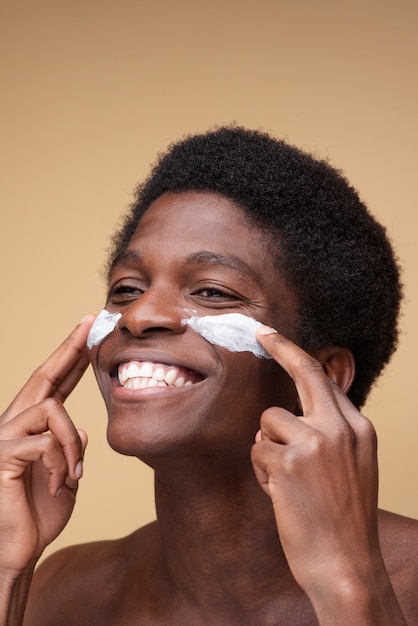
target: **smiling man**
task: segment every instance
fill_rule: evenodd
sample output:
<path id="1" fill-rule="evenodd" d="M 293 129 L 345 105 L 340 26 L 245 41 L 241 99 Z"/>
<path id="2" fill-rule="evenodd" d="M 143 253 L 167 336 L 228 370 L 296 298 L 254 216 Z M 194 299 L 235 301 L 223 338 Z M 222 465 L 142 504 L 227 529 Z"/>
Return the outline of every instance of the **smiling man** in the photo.
<path id="1" fill-rule="evenodd" d="M 396 347 L 401 291 L 397 264 L 383 228 L 375 221 L 344 178 L 330 166 L 260 132 L 231 127 L 191 137 L 171 147 L 142 186 L 115 240 L 108 264 L 108 292 L 104 315 L 109 325 L 90 334 L 89 348 L 84 347 L 94 318 L 90 315 L 29 381 L 1 419 L 0 430 L 0 571 L 1 625 L 201 625 L 386 625 L 417 624 L 418 604 L 416 593 L 418 523 L 377 509 L 376 435 L 371 424 L 359 411 L 371 387 Z M 118 452 L 137 457 L 154 468 L 157 521 L 122 539 L 67 548 L 46 560 L 32 578 L 33 567 L 45 547 L 61 530 L 72 513 L 87 435 L 76 430 L 62 404 L 79 380 L 90 358 L 108 411 L 108 442 Z M 233 332 L 227 344 L 218 341 L 220 325 L 233 320 L 256 320 L 249 346 L 257 339 L 261 351 L 236 348 Z M 211 324 L 215 334 L 207 337 L 190 318 Z"/>

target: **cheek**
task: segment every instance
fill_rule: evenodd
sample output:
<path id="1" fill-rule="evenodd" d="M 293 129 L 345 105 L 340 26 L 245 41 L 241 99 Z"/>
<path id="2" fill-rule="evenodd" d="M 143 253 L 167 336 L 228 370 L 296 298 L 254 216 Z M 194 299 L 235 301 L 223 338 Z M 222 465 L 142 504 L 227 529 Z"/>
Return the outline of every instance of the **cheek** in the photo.
<path id="1" fill-rule="evenodd" d="M 220 392 L 219 397 L 225 410 L 235 413 L 243 419 L 258 420 L 265 409 L 274 406 L 279 406 L 293 412 L 297 404 L 297 394 L 293 382 L 286 372 L 273 360 L 258 359 L 250 355 L 231 355 Z"/>
<path id="2" fill-rule="evenodd" d="M 269 406 L 278 406 L 294 413 L 297 409 L 298 403 L 298 395 L 293 381 L 284 369 L 275 362 L 270 362 L 266 376 Z"/>
<path id="3" fill-rule="evenodd" d="M 98 374 L 97 369 L 98 371 L 98 364 L 97 366 L 98 356 L 98 346 L 92 346 L 94 347 L 88 349 L 88 351 L 90 363 L 97 378 Z"/>
<path id="4" fill-rule="evenodd" d="M 101 393 L 106 401 L 106 382 L 110 383 L 110 379 L 108 375 L 103 372 L 100 372 L 98 365 L 98 355 L 100 346 L 93 346 L 89 351 L 89 357 L 92 368 L 97 382 Z"/>

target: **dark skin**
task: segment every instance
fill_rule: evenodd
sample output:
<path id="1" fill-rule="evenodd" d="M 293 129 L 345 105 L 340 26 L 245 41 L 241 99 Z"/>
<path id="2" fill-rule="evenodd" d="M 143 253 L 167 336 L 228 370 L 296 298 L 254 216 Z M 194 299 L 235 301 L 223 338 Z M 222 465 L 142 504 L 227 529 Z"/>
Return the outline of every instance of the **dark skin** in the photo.
<path id="1" fill-rule="evenodd" d="M 123 539 L 68 548 L 47 560 L 34 576 L 24 625 L 73 624 L 173 624 L 262 625 L 267 624 L 378 625 L 418 624 L 416 592 L 417 560 L 412 558 L 418 539 L 418 522 L 377 510 L 377 467 L 374 429 L 344 396 L 354 377 L 354 362 L 349 350 L 333 347 L 308 355 L 294 344 L 295 298 L 272 261 L 267 242 L 234 203 L 210 193 L 190 193 L 162 195 L 144 215 L 126 253 L 112 269 L 106 310 L 123 313 L 117 328 L 89 355 L 109 412 L 108 442 L 120 453 L 135 455 L 155 468 L 157 521 Z M 76 430 L 61 404 L 80 378 L 88 360 L 84 342 L 93 318 L 88 318 L 37 374 L 6 413 L 0 426 L 1 467 L 14 470 L 0 473 L 0 529 L 13 547 L 0 555 L 1 599 L 1 625 L 19 624 L 31 570 L 42 549 L 58 534 L 72 511 L 86 435 Z M 258 359 L 250 353 L 233 353 L 211 344 L 180 322 L 193 309 L 200 315 L 240 312 L 266 323 L 257 337 L 274 359 Z M 133 361 L 159 363 L 182 372 L 191 384 L 183 387 L 122 388 L 116 376 L 118 364 Z M 22 487 L 30 472 L 32 481 L 24 493 Z M 29 526 L 44 532 L 27 533 Z M 51 519 L 51 503 L 58 513 Z"/>

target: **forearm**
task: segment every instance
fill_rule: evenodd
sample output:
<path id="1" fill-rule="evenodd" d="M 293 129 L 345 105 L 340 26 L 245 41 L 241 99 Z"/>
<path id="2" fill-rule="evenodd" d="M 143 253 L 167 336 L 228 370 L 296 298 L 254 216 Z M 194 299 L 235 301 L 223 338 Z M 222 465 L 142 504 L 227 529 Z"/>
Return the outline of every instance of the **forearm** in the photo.
<path id="1" fill-rule="evenodd" d="M 6 573 L 0 575 L 0 626 L 21 626 L 23 622 L 27 599 L 31 583 L 33 573 L 36 561 L 33 561 L 24 571 L 17 575 Z"/>

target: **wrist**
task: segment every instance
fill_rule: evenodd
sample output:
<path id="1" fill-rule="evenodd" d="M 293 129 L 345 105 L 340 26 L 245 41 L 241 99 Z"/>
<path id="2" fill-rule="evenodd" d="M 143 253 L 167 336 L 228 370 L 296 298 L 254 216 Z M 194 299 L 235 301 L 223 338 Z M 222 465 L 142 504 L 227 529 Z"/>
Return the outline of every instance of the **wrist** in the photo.
<path id="1" fill-rule="evenodd" d="M 21 571 L 9 569 L 0 569 L 0 626 L 18 626 L 22 623 L 33 573 L 37 561 L 34 559 Z"/>
<path id="2" fill-rule="evenodd" d="M 13 585 L 18 580 L 27 576 L 32 576 L 38 560 L 38 557 L 34 557 L 22 568 L 4 567 L 0 566 L 0 588 L 9 585 Z"/>
<path id="3" fill-rule="evenodd" d="M 339 576 L 327 584 L 314 585 L 307 593 L 312 603 L 321 626 L 368 626 L 406 626 L 406 622 L 403 616 L 388 575 L 384 566 L 377 571 L 371 571 L 367 573 Z"/>

